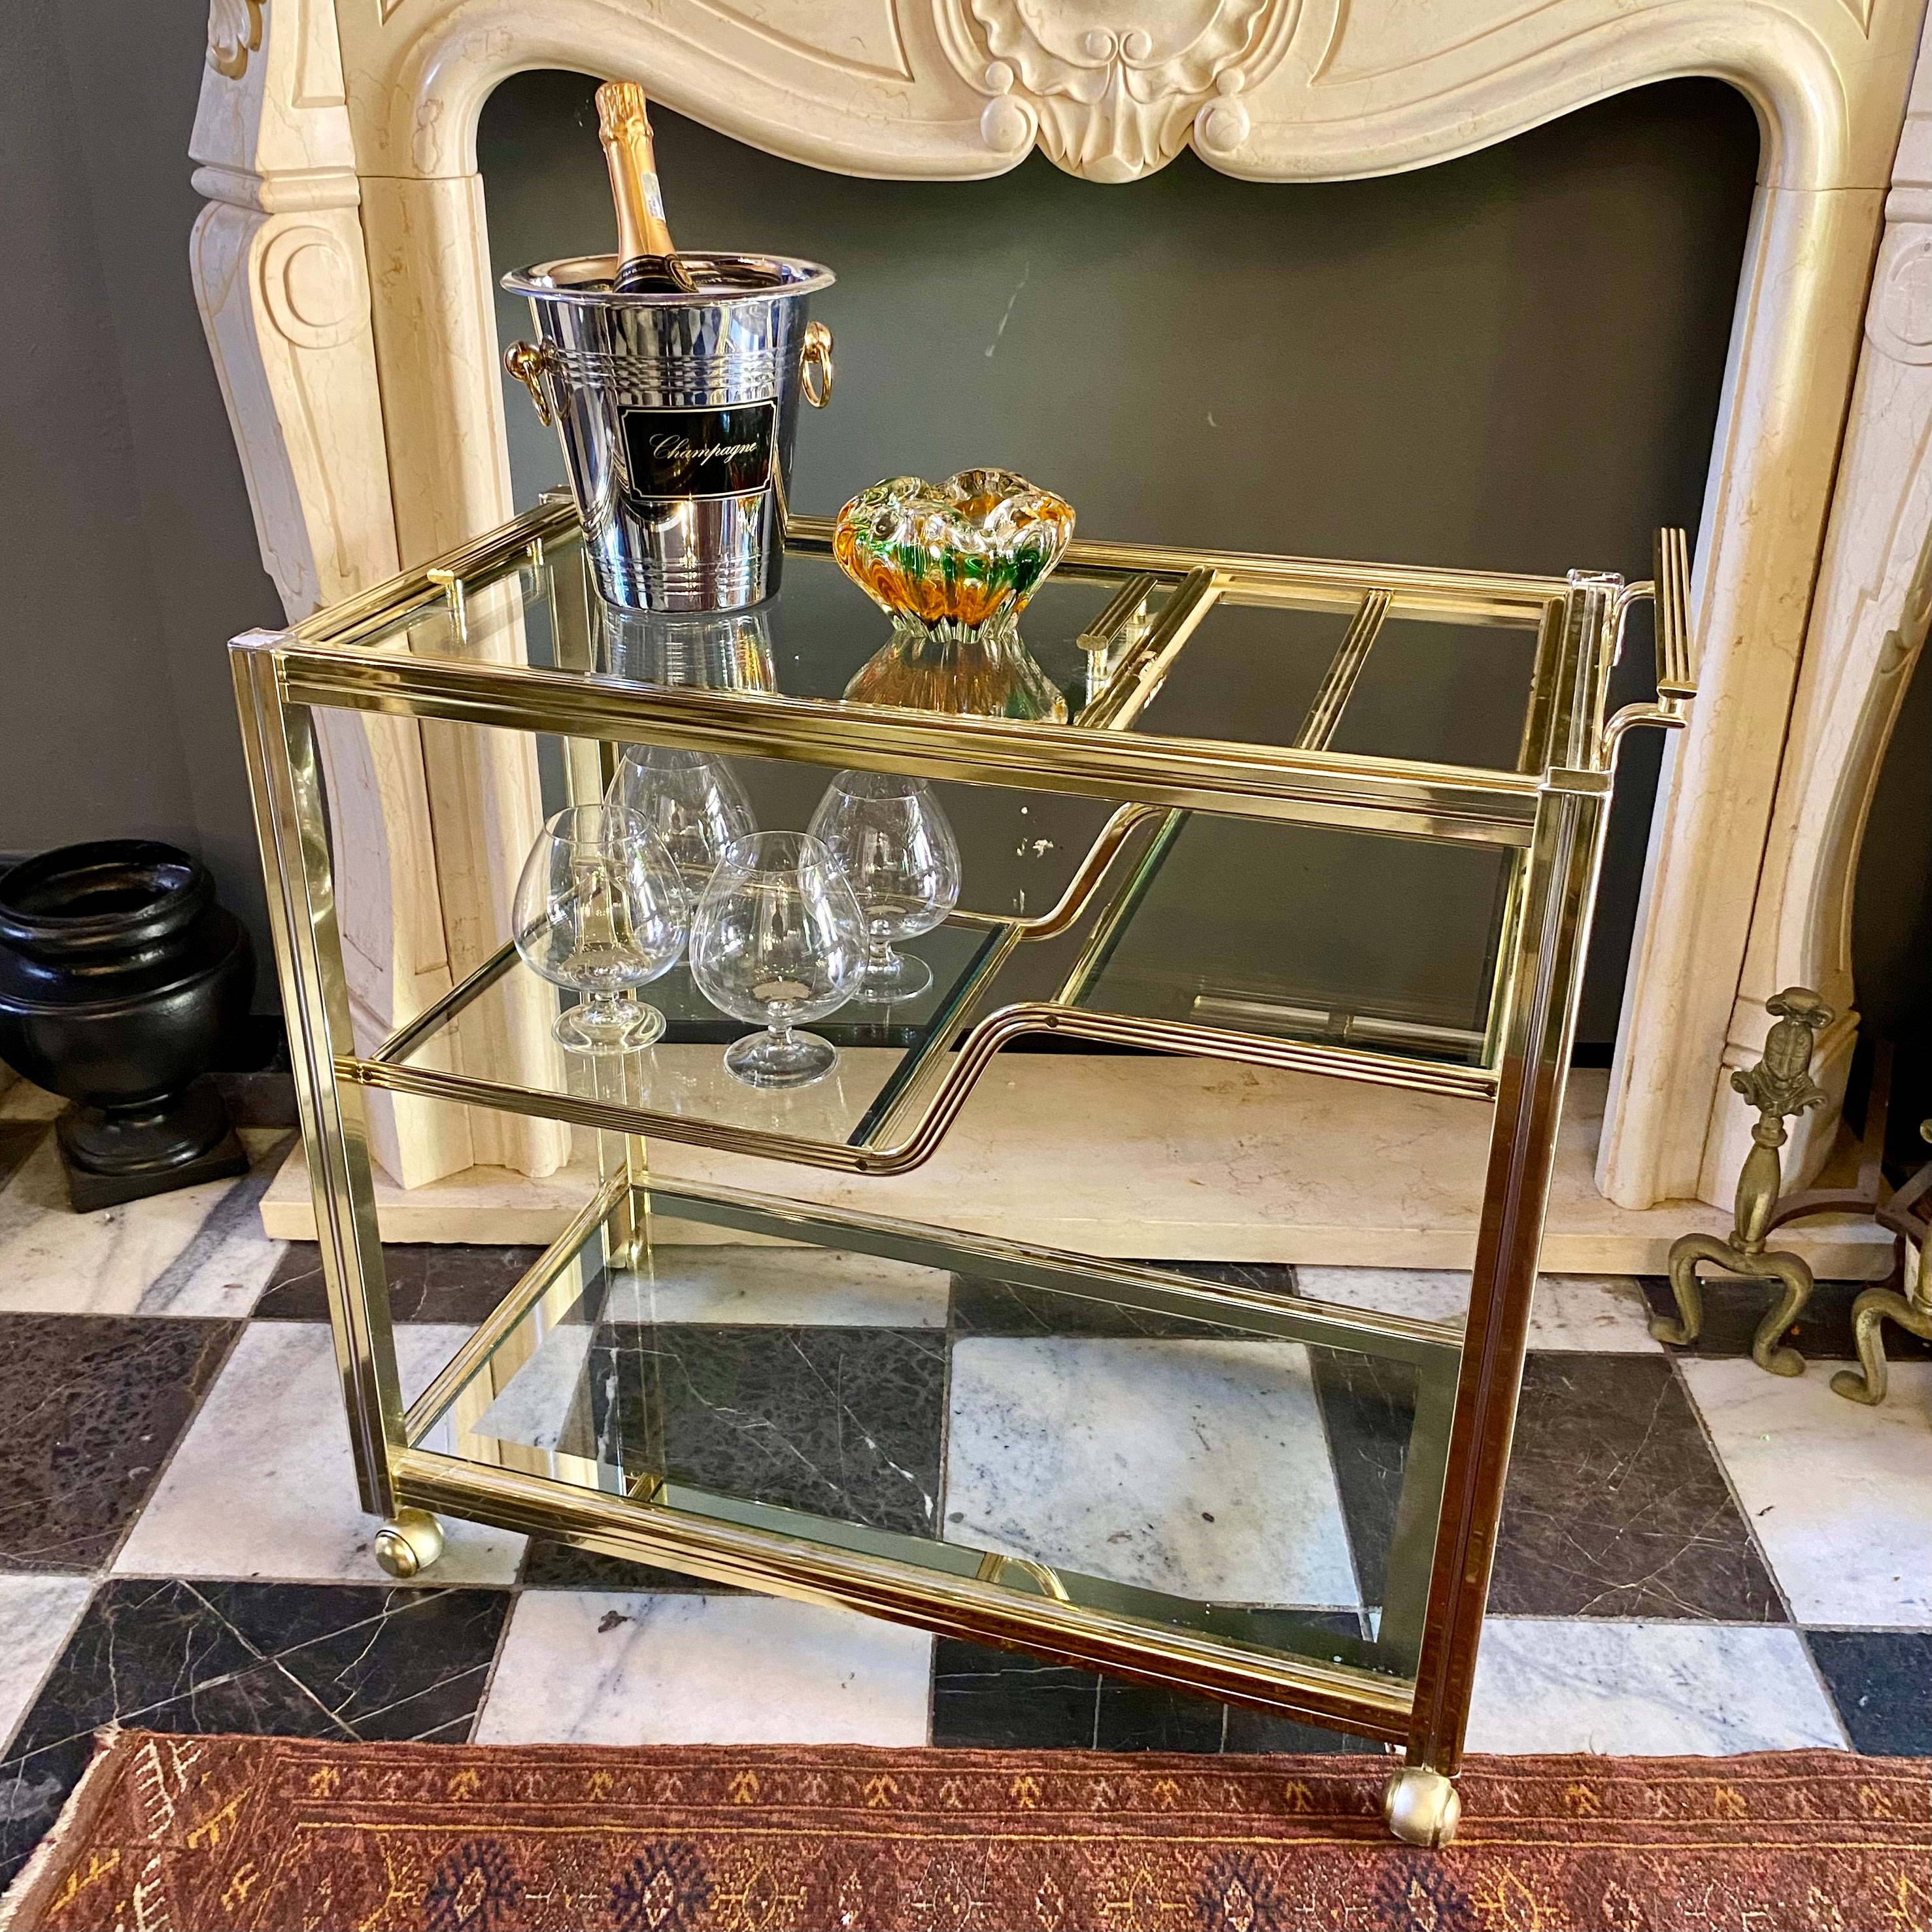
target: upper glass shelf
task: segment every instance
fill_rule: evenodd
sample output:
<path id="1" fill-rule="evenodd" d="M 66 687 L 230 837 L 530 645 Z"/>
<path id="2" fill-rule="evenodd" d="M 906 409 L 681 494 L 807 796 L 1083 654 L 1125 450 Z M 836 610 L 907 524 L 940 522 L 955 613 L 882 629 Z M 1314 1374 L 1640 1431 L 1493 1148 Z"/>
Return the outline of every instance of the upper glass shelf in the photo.
<path id="1" fill-rule="evenodd" d="M 1540 658 L 1553 671 L 1561 581 L 1424 572 L 1399 566 L 1288 566 L 1288 560 L 1076 542 L 1020 620 L 1025 646 L 1066 700 L 1070 723 L 1109 730 L 1502 771 L 1538 769 L 1531 730 Z M 890 621 L 832 560 L 827 524 L 794 521 L 778 595 L 752 610 L 718 615 L 662 617 L 614 610 L 596 596 L 577 524 L 558 506 L 545 532 L 509 550 L 476 546 L 476 568 L 433 568 L 415 595 L 340 606 L 298 628 L 302 641 L 470 664 L 525 666 L 620 683 L 712 689 L 742 696 L 836 700 L 892 634 Z"/>
<path id="2" fill-rule="evenodd" d="M 1622 604 L 1612 579 L 1589 602 L 1564 581 L 1076 542 L 1021 620 L 1026 646 L 1066 701 L 1070 726 L 950 717 L 843 701 L 853 676 L 891 639 L 892 624 L 832 559 L 828 524 L 792 523 L 779 592 L 751 611 L 658 618 L 610 610 L 596 596 L 573 509 L 559 502 L 288 634 L 288 698 L 440 718 L 456 730 L 528 732 L 544 814 L 602 796 L 628 744 L 657 742 L 707 751 L 733 767 L 762 830 L 802 830 L 841 766 L 923 773 L 958 836 L 964 881 L 958 911 L 910 946 L 932 970 L 927 992 L 891 1006 L 852 1003 L 812 1027 L 841 1049 L 836 1076 L 791 1094 L 742 1086 L 722 1068 L 722 1048 L 747 1029 L 712 1007 L 681 962 L 640 994 L 668 1022 L 661 1044 L 595 1060 L 555 1048 L 550 1027 L 572 998 L 538 980 L 508 944 L 423 1016 L 385 1042 L 359 1036 L 338 1071 L 363 1084 L 856 1172 L 898 1172 L 929 1157 L 996 1052 L 1028 1035 L 1306 1070 L 1476 1099 L 1493 1097 L 1540 784 L 1551 767 L 1600 764 L 1604 688 Z"/>

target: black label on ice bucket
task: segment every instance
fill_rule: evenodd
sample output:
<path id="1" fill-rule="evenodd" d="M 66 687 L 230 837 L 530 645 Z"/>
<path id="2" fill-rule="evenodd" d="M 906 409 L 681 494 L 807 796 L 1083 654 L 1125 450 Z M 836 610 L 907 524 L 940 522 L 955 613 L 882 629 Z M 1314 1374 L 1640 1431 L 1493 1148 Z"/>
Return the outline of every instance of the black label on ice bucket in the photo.
<path id="1" fill-rule="evenodd" d="M 768 401 L 714 409 L 625 409 L 620 415 L 628 464 L 631 496 L 643 499 L 714 498 L 761 491 L 770 482 L 776 422 L 776 404 Z"/>

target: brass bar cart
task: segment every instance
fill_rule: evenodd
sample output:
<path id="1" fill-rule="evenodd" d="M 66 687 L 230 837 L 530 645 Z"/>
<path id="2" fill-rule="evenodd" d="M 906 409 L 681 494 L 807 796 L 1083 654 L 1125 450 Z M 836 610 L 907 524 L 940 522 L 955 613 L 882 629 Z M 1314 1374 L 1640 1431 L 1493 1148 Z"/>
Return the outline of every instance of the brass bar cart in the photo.
<path id="1" fill-rule="evenodd" d="M 1502 1501 L 1555 1147 L 1619 741 L 1634 724 L 1682 725 L 1692 695 L 1684 536 L 1660 532 L 1654 581 L 1502 575 L 1076 540 L 1028 617 L 1029 643 L 1084 698 L 1064 727 L 862 708 L 836 694 L 879 639 L 877 616 L 830 563 L 829 524 L 790 520 L 784 592 L 722 640 L 733 671 L 704 688 L 627 676 L 626 639 L 589 593 L 574 509 L 550 500 L 497 532 L 286 631 L 248 634 L 231 647 L 333 1327 L 363 1506 L 382 1518 L 378 1561 L 405 1579 L 436 1560 L 443 1514 L 1246 1704 L 1399 1747 L 1385 1808 L 1392 1829 L 1412 1843 L 1446 1841 Z M 1306 1379 L 1310 1362 L 1379 1378 L 1399 1416 L 1382 1534 L 1360 1594 L 1379 1614 L 1354 1638 L 1274 1598 L 1208 1578 L 1197 1592 L 1009 1525 L 998 1534 L 926 1498 L 914 1516 L 826 1507 L 712 1467 L 680 1445 L 638 1348 L 640 1303 L 677 1230 L 713 1256 L 758 1255 L 775 1243 L 864 1267 L 993 1284 L 1078 1326 L 1102 1315 L 1136 1335 L 1189 1338 Z M 920 944 L 934 986 L 912 1011 L 852 1016 L 838 1081 L 807 1101 L 742 1088 L 716 1067 L 718 1022 L 680 969 L 646 992 L 671 1020 L 668 1047 L 593 1060 L 551 1049 L 542 1021 L 565 998 L 523 968 L 511 943 L 387 1040 L 358 1040 L 344 982 L 320 712 L 332 709 L 536 736 L 547 806 L 598 796 L 625 746 L 660 744 L 731 758 L 783 812 L 817 766 L 893 770 L 940 784 L 968 850 L 964 903 Z M 1446 1096 L 1493 1111 L 1472 1299 L 1462 1328 L 792 1198 L 788 1171 L 890 1177 L 928 1160 L 1000 1050 L 1031 1036 L 1106 1050 L 1210 1059 Z M 366 1088 L 565 1122 L 596 1137 L 600 1180 L 569 1225 L 425 1388 L 406 1400 L 392 1336 L 363 1098 Z M 1526 675 L 1513 758 L 1457 764 L 1336 750 L 1381 666 L 1402 690 L 1408 653 L 1450 634 L 1516 654 Z M 1453 955 L 1457 920 L 1473 934 L 1448 989 L 1339 986 L 1334 962 L 1299 957 L 1294 878 L 1336 877 L 1336 864 L 1402 898 L 1425 879 L 1448 913 L 1427 950 Z M 775 1180 L 760 1191 L 652 1179 L 650 1138 L 760 1158 Z M 1608 682 L 1631 607 L 1656 602 L 1657 698 L 1606 717 Z"/>

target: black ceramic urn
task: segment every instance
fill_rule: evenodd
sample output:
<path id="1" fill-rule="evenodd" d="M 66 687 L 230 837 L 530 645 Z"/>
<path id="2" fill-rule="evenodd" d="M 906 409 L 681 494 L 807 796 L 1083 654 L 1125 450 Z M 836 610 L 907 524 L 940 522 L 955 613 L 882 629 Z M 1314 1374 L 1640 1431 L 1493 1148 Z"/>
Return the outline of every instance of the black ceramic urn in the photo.
<path id="1" fill-rule="evenodd" d="M 128 840 L 76 844 L 26 860 L 0 877 L 0 1056 L 30 1081 L 76 1102 L 57 1124 L 73 1205 L 82 1212 L 245 1171 L 248 1160 L 206 1068 L 248 1015 L 256 970 L 248 934 L 218 902 L 210 874 L 186 853 L 164 843 Z"/>

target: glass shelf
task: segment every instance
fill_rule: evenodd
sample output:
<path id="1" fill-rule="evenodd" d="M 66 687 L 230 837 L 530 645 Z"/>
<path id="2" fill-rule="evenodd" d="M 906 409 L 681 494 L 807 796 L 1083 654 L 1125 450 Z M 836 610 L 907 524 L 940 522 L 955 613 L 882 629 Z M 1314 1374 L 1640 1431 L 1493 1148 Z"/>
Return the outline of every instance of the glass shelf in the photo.
<path id="1" fill-rule="evenodd" d="M 933 986 L 917 999 L 887 1006 L 852 1003 L 813 1027 L 842 1049 L 838 1066 L 813 1086 L 777 1093 L 746 1088 L 724 1071 L 722 1048 L 750 1028 L 712 1008 L 682 962 L 637 996 L 665 1015 L 665 1036 L 652 1048 L 592 1057 L 544 1048 L 523 1058 L 514 1082 L 501 1071 L 520 1008 L 548 1023 L 575 998 L 541 981 L 506 945 L 460 1001 L 370 1058 L 344 1058 L 339 1070 L 368 1083 L 857 1171 L 897 1172 L 945 1125 L 984 1070 L 986 1043 L 1039 1034 L 1276 1065 L 1298 1065 L 1298 1052 L 1331 1055 L 1354 1076 L 1483 1098 L 1493 1082 L 1495 994 L 1519 869 L 1514 854 L 1310 828 L 1179 815 L 1174 824 L 1150 814 L 1137 822 L 1083 908 L 1059 930 L 1045 935 L 1020 926 L 949 923 L 906 944 L 933 969 Z M 1245 888 L 1258 860 L 1316 880 L 1348 872 L 1356 905 L 1380 905 L 1384 916 L 1366 924 L 1333 915 L 1334 894 L 1310 893 L 1306 914 L 1284 920 L 1278 905 Z M 1447 892 L 1454 913 L 1418 962 L 1404 947 L 1402 910 L 1427 885 Z M 718 1136 L 764 1136 L 756 1146 Z"/>
<path id="2" fill-rule="evenodd" d="M 549 1050 L 544 1030 L 565 1002 L 505 950 L 440 1005 L 387 1042 L 359 1038 L 338 1070 L 364 1084 L 860 1171 L 893 1172 L 927 1157 L 997 1047 L 1029 1034 L 1326 1071 L 1479 1099 L 1492 1096 L 1503 998 L 1500 968 L 1522 888 L 1537 766 L 1560 666 L 1552 586 L 1536 580 L 1446 580 L 1390 568 L 1386 584 L 1328 580 L 1316 566 L 1285 578 L 1280 560 L 1200 560 L 1078 545 L 1023 620 L 1028 645 L 1070 695 L 1074 733 L 1215 749 L 1238 783 L 1262 747 L 1318 756 L 1348 740 L 1391 740 L 1408 758 L 1457 755 L 1461 766 L 1405 767 L 1498 787 L 1486 824 L 1401 818 L 1363 826 L 1159 808 L 1144 800 L 935 778 L 964 856 L 962 912 L 911 946 L 933 967 L 932 988 L 903 1006 L 848 1006 L 818 1025 L 844 1056 L 823 1088 L 778 1096 L 738 1086 L 706 1054 L 748 1030 L 710 1007 L 682 964 L 642 994 L 670 1023 L 659 1048 L 593 1061 Z M 820 528 L 795 531 L 779 595 L 753 613 L 658 620 L 610 611 L 595 598 L 574 524 L 556 517 L 538 537 L 487 567 L 447 572 L 380 620 L 338 621 L 328 646 L 374 656 L 523 666 L 626 692 L 694 692 L 745 709 L 808 699 L 854 719 L 923 717 L 839 704 L 844 683 L 890 634 L 886 620 L 830 560 Z M 802 755 L 765 755 L 741 733 L 728 754 L 764 828 L 803 826 L 832 771 Z M 534 734 L 544 811 L 598 794 L 628 742 L 650 740 L 645 725 L 632 738 Z M 1447 663 L 1489 694 L 1483 705 L 1453 708 L 1444 742 L 1417 740 L 1404 680 L 1442 681 Z"/>
<path id="3" fill-rule="evenodd" d="M 1238 1646 L 1251 1652 L 1403 1680 L 1414 1670 L 1460 1349 L 1452 1332 L 1181 1272 L 1099 1262 L 730 1193 L 657 1188 L 588 1226 L 541 1262 L 411 1410 L 405 1429 L 410 1448 L 622 1502 L 632 1528 L 678 1535 L 684 1562 L 718 1530 L 807 1545 L 825 1558 L 885 1556 L 922 1571 Z"/>

